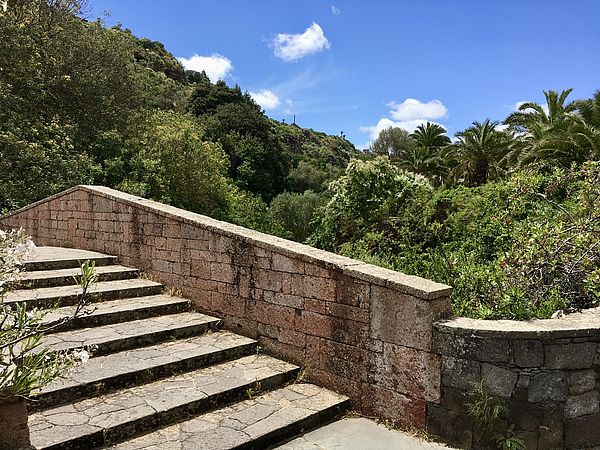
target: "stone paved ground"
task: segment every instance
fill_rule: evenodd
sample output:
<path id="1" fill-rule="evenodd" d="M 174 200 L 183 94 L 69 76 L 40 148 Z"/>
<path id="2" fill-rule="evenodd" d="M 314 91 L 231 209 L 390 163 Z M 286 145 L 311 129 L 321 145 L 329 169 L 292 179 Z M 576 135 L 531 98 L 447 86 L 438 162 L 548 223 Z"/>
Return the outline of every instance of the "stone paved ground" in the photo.
<path id="1" fill-rule="evenodd" d="M 308 433 L 303 436 L 276 448 L 276 450 L 445 450 L 451 450 L 447 447 L 439 443 L 428 442 L 406 433 L 390 429 L 365 418 L 347 418 L 333 423 Z"/>
<path id="2" fill-rule="evenodd" d="M 276 435 L 291 424 L 308 425 L 315 423 L 324 410 L 336 407 L 347 400 L 344 397 L 310 384 L 293 384 L 281 389 L 233 405 L 169 427 L 115 446 L 116 450 L 225 450 L 254 443 L 255 448 L 264 448 L 256 441 L 266 435 Z"/>

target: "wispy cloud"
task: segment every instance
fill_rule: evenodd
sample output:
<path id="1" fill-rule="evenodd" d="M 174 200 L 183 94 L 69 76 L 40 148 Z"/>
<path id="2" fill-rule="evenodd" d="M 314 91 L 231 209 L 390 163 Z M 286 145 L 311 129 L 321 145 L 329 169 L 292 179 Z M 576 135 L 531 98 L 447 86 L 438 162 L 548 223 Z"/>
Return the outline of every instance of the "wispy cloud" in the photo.
<path id="1" fill-rule="evenodd" d="M 411 98 L 407 98 L 402 103 L 392 102 L 389 103 L 390 110 L 387 117 L 382 117 L 375 125 L 367 126 L 362 126 L 358 129 L 363 133 L 368 133 L 371 140 L 375 140 L 382 130 L 392 127 L 396 127 L 404 129 L 409 132 L 413 132 L 420 125 L 429 122 L 434 122 L 435 119 L 440 119 L 446 117 L 448 111 L 441 101 L 437 100 L 426 102 Z"/>
<path id="2" fill-rule="evenodd" d="M 317 53 L 331 47 L 330 43 L 326 37 L 321 27 L 314 21 L 311 26 L 306 29 L 303 33 L 295 34 L 290 34 L 280 33 L 272 41 L 275 56 L 287 62 L 297 61 L 307 55 Z"/>
<path id="3" fill-rule="evenodd" d="M 334 5 L 331 5 L 331 11 L 333 15 L 337 15 L 336 16 L 341 14 L 341 10 Z"/>
<path id="4" fill-rule="evenodd" d="M 249 91 L 250 96 L 263 108 L 266 110 L 276 109 L 281 103 L 279 97 L 271 90 L 263 89 L 256 92 Z"/>
<path id="5" fill-rule="evenodd" d="M 189 58 L 181 57 L 177 58 L 187 70 L 193 70 L 199 72 L 205 71 L 206 74 L 213 83 L 230 75 L 233 70 L 233 65 L 230 59 L 222 55 L 215 53 L 209 56 L 203 56 L 196 54 Z"/>

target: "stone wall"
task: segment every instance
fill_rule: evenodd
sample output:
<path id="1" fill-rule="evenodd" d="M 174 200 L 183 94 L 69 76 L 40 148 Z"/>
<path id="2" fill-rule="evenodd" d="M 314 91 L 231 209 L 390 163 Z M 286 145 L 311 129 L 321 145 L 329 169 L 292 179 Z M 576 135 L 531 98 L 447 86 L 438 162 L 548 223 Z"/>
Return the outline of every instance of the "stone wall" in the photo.
<path id="1" fill-rule="evenodd" d="M 30 437 L 28 425 L 28 417 L 26 400 L 22 397 L 11 397 L 7 399 L 0 399 L 0 450 L 12 450 L 29 447 L 30 443 Z"/>
<path id="2" fill-rule="evenodd" d="M 428 430 L 459 448 L 487 448 L 485 439 L 479 440 L 463 406 L 474 384 L 482 382 L 485 389 L 489 394 L 509 399 L 509 422 L 513 424 L 518 435 L 525 441 L 527 449 L 569 449 L 598 448 L 600 444 L 600 412 L 599 408 L 600 366 L 600 308 L 570 315 L 562 319 L 541 320 L 526 322 L 502 321 L 484 321 L 462 318 L 454 319 L 436 324 L 434 334 L 434 350 L 442 355 L 442 373 L 441 404 L 428 403 Z"/>
<path id="3" fill-rule="evenodd" d="M 258 339 L 266 351 L 306 367 L 310 380 L 349 396 L 357 410 L 365 414 L 394 420 L 403 424 L 425 426 L 427 401 L 434 405 L 440 398 L 440 356 L 432 351 L 433 323 L 450 315 L 450 287 L 366 264 L 326 252 L 102 187 L 79 186 L 25 208 L 0 219 L 0 228 L 25 228 L 37 244 L 74 247 L 117 255 L 121 263 L 140 268 L 168 286 L 179 288 L 199 309 L 222 317 L 227 328 Z"/>

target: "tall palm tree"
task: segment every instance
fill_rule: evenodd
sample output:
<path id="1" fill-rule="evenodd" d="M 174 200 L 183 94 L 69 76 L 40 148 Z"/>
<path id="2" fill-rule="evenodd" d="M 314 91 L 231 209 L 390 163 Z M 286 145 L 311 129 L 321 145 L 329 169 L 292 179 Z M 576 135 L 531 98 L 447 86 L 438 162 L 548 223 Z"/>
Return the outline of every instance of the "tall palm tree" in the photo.
<path id="1" fill-rule="evenodd" d="M 476 186 L 486 183 L 489 179 L 497 176 L 503 171 L 502 162 L 510 150 L 513 141 L 511 135 L 496 129 L 497 123 L 487 119 L 483 122 L 474 122 L 472 126 L 463 131 L 455 134 L 458 140 L 453 146 L 453 155 L 457 164 L 451 173 L 457 181 L 461 181 L 471 186 Z"/>
<path id="2" fill-rule="evenodd" d="M 520 106 L 519 110 L 511 114 L 505 121 L 517 134 L 521 135 L 520 145 L 516 146 L 511 158 L 520 166 L 532 165 L 544 168 L 551 168 L 555 166 L 569 167 L 573 163 L 581 163 L 598 153 L 598 149 L 600 145 L 600 135 L 597 128 L 592 125 L 588 120 L 594 120 L 595 113 L 597 118 L 598 112 L 594 113 L 594 102 L 590 101 L 579 102 L 573 101 L 567 103 L 567 98 L 573 89 L 567 89 L 559 93 L 555 91 L 544 91 L 546 106 L 531 102 L 524 103 Z"/>

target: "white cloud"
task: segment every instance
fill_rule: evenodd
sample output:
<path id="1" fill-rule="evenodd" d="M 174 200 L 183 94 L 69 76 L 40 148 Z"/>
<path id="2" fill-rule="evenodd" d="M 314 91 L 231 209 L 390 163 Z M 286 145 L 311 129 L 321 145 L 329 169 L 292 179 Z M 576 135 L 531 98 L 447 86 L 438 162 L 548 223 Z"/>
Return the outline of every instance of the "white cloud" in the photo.
<path id="1" fill-rule="evenodd" d="M 496 131 L 504 131 L 508 129 L 509 127 L 509 125 L 505 124 L 499 124 L 494 127 Z"/>
<path id="2" fill-rule="evenodd" d="M 220 54 L 215 53 L 209 56 L 202 56 L 195 54 L 190 58 L 179 57 L 178 59 L 187 70 L 193 70 L 199 72 L 205 71 L 206 74 L 213 83 L 230 75 L 233 70 L 233 65 L 230 59 Z"/>
<path id="3" fill-rule="evenodd" d="M 418 126 L 427 122 L 438 123 L 431 119 L 439 119 L 445 117 L 448 111 L 441 101 L 437 100 L 433 100 L 425 103 L 416 99 L 408 98 L 401 103 L 392 102 L 387 105 L 390 106 L 389 117 L 383 117 L 375 125 L 369 126 L 362 126 L 358 129 L 363 133 L 368 133 L 371 140 L 375 140 L 381 131 L 388 128 L 393 127 L 401 128 L 409 132 L 415 131 Z"/>
<path id="4" fill-rule="evenodd" d="M 522 105 L 526 103 L 530 103 L 530 101 L 519 101 L 515 103 L 514 107 L 514 111 L 520 111 L 519 109 Z M 542 109 L 546 112 L 547 115 L 549 112 L 549 110 L 547 105 L 541 105 Z M 534 112 L 534 110 L 530 108 L 528 108 L 521 112 L 524 112 L 529 113 Z"/>
<path id="5" fill-rule="evenodd" d="M 272 41 L 275 56 L 282 59 L 287 62 L 293 62 L 307 55 L 319 52 L 330 48 L 330 44 L 328 40 L 325 36 L 322 29 L 317 23 L 313 22 L 311 26 L 306 29 L 303 33 L 297 34 L 288 34 L 280 33 Z"/>
<path id="6" fill-rule="evenodd" d="M 397 128 L 401 128 L 409 132 L 414 132 L 419 125 L 427 123 L 430 120 L 424 119 L 416 119 L 405 121 L 393 121 L 387 118 L 381 118 L 376 125 L 370 126 L 362 126 L 358 129 L 363 133 L 369 133 L 370 140 L 375 140 L 378 136 L 380 132 L 391 127 Z"/>
<path id="7" fill-rule="evenodd" d="M 250 96 L 263 108 L 267 110 L 273 109 L 280 105 L 280 100 L 278 96 L 271 90 L 264 89 L 256 92 L 249 92 Z"/>
<path id="8" fill-rule="evenodd" d="M 447 113 L 447 108 L 438 100 L 434 100 L 424 103 L 416 99 L 408 98 L 401 103 L 392 102 L 388 105 L 391 109 L 390 114 L 391 117 L 399 121 L 408 121 L 418 119 L 437 119 L 445 117 Z"/>
<path id="9" fill-rule="evenodd" d="M 336 16 L 341 14 L 341 10 L 334 5 L 331 5 L 331 11 L 333 15 L 337 15 Z"/>

